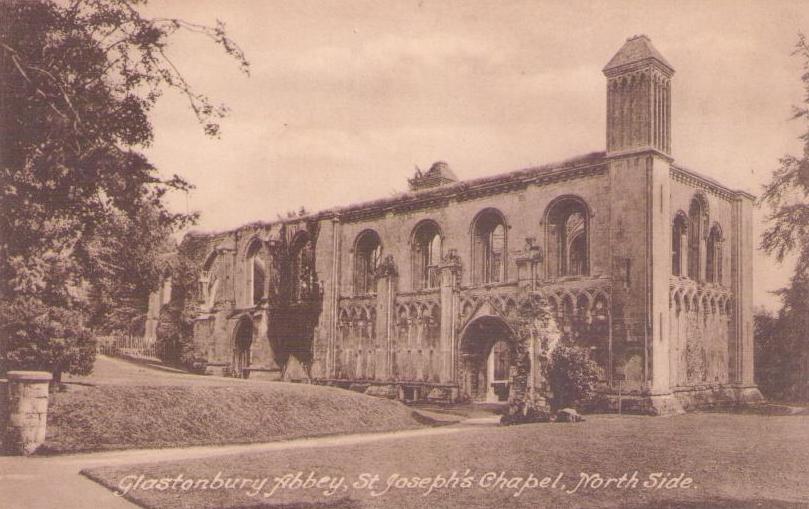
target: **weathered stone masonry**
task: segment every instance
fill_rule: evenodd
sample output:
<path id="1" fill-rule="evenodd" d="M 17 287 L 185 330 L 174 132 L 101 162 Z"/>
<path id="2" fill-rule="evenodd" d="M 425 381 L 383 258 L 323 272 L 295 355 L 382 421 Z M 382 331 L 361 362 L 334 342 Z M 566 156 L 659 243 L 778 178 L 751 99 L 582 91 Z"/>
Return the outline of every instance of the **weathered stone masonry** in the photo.
<path id="1" fill-rule="evenodd" d="M 675 164 L 671 156 L 671 82 L 674 70 L 643 35 L 629 39 L 603 70 L 607 80 L 607 149 L 559 163 L 461 182 L 443 162 L 410 179 L 410 191 L 400 196 L 270 223 L 259 223 L 202 238 L 209 247 L 201 275 L 195 341 L 211 372 L 290 379 L 302 378 L 410 400 L 504 400 L 508 394 L 508 368 L 514 341 L 511 327 L 518 302 L 528 294 L 542 294 L 549 302 L 562 332 L 588 348 L 602 369 L 603 390 L 613 392 L 620 379 L 639 410 L 664 413 L 720 400 L 738 401 L 759 397 L 752 380 L 752 195 L 729 189 L 708 178 Z"/>

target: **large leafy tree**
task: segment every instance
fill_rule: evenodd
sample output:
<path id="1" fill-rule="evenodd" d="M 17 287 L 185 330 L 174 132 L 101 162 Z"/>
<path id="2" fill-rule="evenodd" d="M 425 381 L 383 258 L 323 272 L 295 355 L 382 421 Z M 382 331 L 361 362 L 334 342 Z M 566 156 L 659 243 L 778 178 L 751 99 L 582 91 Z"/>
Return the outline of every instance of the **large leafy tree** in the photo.
<path id="1" fill-rule="evenodd" d="M 796 272 L 805 274 L 809 268 L 809 43 L 803 34 L 799 34 L 795 52 L 803 60 L 803 70 L 801 78 L 805 92 L 803 104 L 793 107 L 793 119 L 805 121 L 805 129 L 799 138 L 803 143 L 802 155 L 797 156 L 788 154 L 779 159 L 779 167 L 774 170 L 771 180 L 764 188 L 760 201 L 771 210 L 767 218 L 769 225 L 761 238 L 761 246 L 767 253 L 775 255 L 780 263 L 787 256 L 794 253 L 798 256 Z"/>
<path id="2" fill-rule="evenodd" d="M 82 265 L 87 268 L 88 280 L 88 325 L 100 334 L 131 333 L 143 326 L 150 293 L 160 285 L 162 279 L 170 275 L 171 269 L 170 262 L 176 247 L 172 237 L 172 228 L 161 220 L 157 212 L 151 208 L 146 208 L 133 217 L 117 214 L 98 227 L 94 236 L 79 246 L 78 255 L 82 257 Z"/>
<path id="3" fill-rule="evenodd" d="M 774 170 L 771 180 L 764 188 L 759 202 L 769 208 L 768 226 L 761 238 L 761 248 L 781 262 L 789 256 L 796 256 L 796 265 L 789 286 L 779 291 L 783 301 L 783 306 L 776 316 L 760 313 L 756 316 L 757 347 L 756 370 L 759 385 L 772 396 L 782 398 L 809 398 L 809 383 L 805 366 L 809 348 L 805 335 L 809 322 L 809 42 L 803 34 L 799 34 L 794 53 L 800 58 L 803 64 L 801 78 L 804 89 L 804 98 L 802 104 L 794 107 L 793 119 L 804 122 L 804 130 L 799 138 L 803 143 L 802 154 L 797 156 L 789 154 L 779 159 L 779 167 Z"/>
<path id="4" fill-rule="evenodd" d="M 63 2 L 44 0 L 10 0 L 0 3 L 0 76 L 2 80 L 0 145 L 0 298 L 4 354 L 27 347 L 38 332 L 25 330 L 20 309 L 33 316 L 50 317 L 53 331 L 63 331 L 71 337 L 57 339 L 86 349 L 92 347 L 85 334 L 60 326 L 63 310 L 79 313 L 70 320 L 86 319 L 88 293 L 111 305 L 132 305 L 154 285 L 154 257 L 143 255 L 164 242 L 166 235 L 195 221 L 195 215 L 172 213 L 165 205 L 165 194 L 173 190 L 186 191 L 192 186 L 178 175 L 164 179 L 140 151 L 151 143 L 154 133 L 148 114 L 164 90 L 174 90 L 184 95 L 207 135 L 219 135 L 218 121 L 227 112 L 191 87 L 166 49 L 173 34 L 183 30 L 194 32 L 220 46 L 247 73 L 249 65 L 239 47 L 228 37 L 222 24 L 202 26 L 179 19 L 146 17 L 142 12 L 143 0 L 74 0 Z M 74 372 L 86 372 L 91 362 L 70 363 L 41 354 L 39 367 L 50 368 L 60 362 Z M 25 367 L 37 367 L 36 354 L 28 352 Z M 37 351 L 48 351 L 51 339 L 41 338 Z M 124 288 L 117 294 L 109 290 L 116 277 Z M 20 365 L 13 355 L 4 355 L 10 367 Z M 135 241 L 145 242 L 139 252 Z"/>

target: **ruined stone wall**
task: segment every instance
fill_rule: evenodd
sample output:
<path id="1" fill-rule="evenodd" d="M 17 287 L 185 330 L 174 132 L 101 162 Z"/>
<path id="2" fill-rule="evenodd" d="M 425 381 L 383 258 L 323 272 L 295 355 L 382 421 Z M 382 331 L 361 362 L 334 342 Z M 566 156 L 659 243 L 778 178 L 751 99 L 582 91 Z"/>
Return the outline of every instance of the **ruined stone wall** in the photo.
<path id="1" fill-rule="evenodd" d="M 324 305 L 315 346 L 315 366 L 313 376 L 324 378 L 409 381 L 438 383 L 449 374 L 452 354 L 446 345 L 449 338 L 442 339 L 442 302 L 438 289 L 414 291 L 412 240 L 413 230 L 424 220 L 434 220 L 440 228 L 442 239 L 442 253 L 455 252 L 460 262 L 460 288 L 472 287 L 472 226 L 477 214 L 486 209 L 496 209 L 504 216 L 508 227 L 506 235 L 506 279 L 501 285 L 516 285 L 518 277 L 517 259 L 526 251 L 526 238 L 532 238 L 542 251 L 547 249 L 544 216 L 552 200 L 571 195 L 582 198 L 590 210 L 589 252 L 590 277 L 609 276 L 609 204 L 605 187 L 608 181 L 604 167 L 589 176 L 542 185 L 529 185 L 524 189 L 460 201 L 451 201 L 444 206 L 409 212 L 394 213 L 322 227 L 335 232 L 336 237 L 322 236 L 318 244 L 318 266 L 324 270 Z M 396 272 L 394 294 L 391 303 L 377 293 L 369 296 L 355 295 L 353 284 L 355 239 L 369 228 L 379 235 L 383 248 L 383 258 L 390 257 Z M 461 328 L 459 307 L 443 315 L 452 321 L 456 332 Z M 548 279 L 544 262 L 539 268 L 538 280 Z M 337 310 L 336 323 L 330 325 L 329 320 L 334 314 L 332 310 Z M 328 261 L 321 259 L 321 253 L 330 257 Z M 330 327 L 334 332 L 333 340 L 329 336 Z M 446 303 L 452 305 L 451 297 Z"/>
<path id="2" fill-rule="evenodd" d="M 679 299 L 672 305 L 671 331 L 672 355 L 672 386 L 677 387 L 695 387 L 716 384 L 725 384 L 729 382 L 728 360 L 731 341 L 730 328 L 729 300 L 723 298 L 701 301 L 695 298 L 685 297 L 680 303 Z"/>
<path id="3" fill-rule="evenodd" d="M 463 267 L 461 286 L 472 286 L 472 272 L 470 268 L 472 257 L 472 224 L 477 214 L 490 207 L 501 212 L 507 221 L 506 258 L 506 281 L 515 281 L 517 276 L 516 256 L 525 248 L 525 238 L 533 237 L 542 249 L 546 249 L 544 215 L 551 200 L 571 194 L 582 198 L 591 209 L 590 270 L 592 275 L 609 274 L 609 205 L 607 190 L 606 165 L 602 171 L 589 176 L 543 185 L 530 184 L 526 189 L 461 201 L 451 200 L 444 206 L 410 212 L 390 213 L 371 219 L 341 224 L 340 288 L 343 295 L 352 295 L 354 242 L 360 233 L 370 228 L 380 236 L 384 255 L 392 255 L 399 275 L 399 290 L 405 292 L 414 290 L 411 257 L 411 236 L 418 223 L 427 219 L 435 221 L 441 229 L 443 253 L 455 249 Z"/>

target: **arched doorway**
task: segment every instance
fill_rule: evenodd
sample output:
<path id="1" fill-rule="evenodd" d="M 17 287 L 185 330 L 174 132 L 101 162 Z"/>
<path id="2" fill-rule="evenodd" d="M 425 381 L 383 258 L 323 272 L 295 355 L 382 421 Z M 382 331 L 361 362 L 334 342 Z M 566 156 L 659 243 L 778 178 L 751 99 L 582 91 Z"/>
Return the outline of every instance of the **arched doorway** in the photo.
<path id="1" fill-rule="evenodd" d="M 240 320 L 237 326 L 234 338 L 233 361 L 233 370 L 234 376 L 241 378 L 246 378 L 248 374 L 245 370 L 250 366 L 251 356 L 251 348 L 253 337 L 253 324 L 251 320 L 245 317 Z"/>
<path id="2" fill-rule="evenodd" d="M 464 330 L 461 341 L 461 353 L 463 373 L 462 381 L 464 393 L 470 397 L 472 401 L 494 403 L 507 401 L 510 388 L 510 368 L 514 342 L 511 330 L 502 319 L 492 316 L 484 316 L 474 320 Z"/>

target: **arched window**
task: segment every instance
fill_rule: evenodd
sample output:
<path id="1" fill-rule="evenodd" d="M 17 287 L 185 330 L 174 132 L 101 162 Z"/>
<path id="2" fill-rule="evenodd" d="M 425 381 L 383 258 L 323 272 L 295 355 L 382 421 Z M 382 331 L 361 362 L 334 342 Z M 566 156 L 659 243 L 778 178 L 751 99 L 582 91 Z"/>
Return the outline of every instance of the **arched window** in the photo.
<path id="1" fill-rule="evenodd" d="M 214 252 L 208 256 L 203 266 L 203 269 L 199 279 L 199 296 L 203 304 L 203 308 L 209 310 L 215 305 L 219 287 L 219 276 L 218 271 L 219 267 L 217 254 Z"/>
<path id="2" fill-rule="evenodd" d="M 438 288 L 439 284 L 438 264 L 440 263 L 442 238 L 437 224 L 431 221 L 426 221 L 419 224 L 414 231 L 412 243 L 413 278 L 413 290 Z"/>
<path id="3" fill-rule="evenodd" d="M 495 210 L 489 209 L 479 214 L 475 221 L 473 231 L 473 257 L 475 282 L 481 284 L 505 282 L 506 276 L 506 225 L 502 214 Z"/>
<path id="4" fill-rule="evenodd" d="M 573 197 L 568 197 L 556 201 L 550 206 L 546 218 L 547 230 L 548 274 L 552 277 L 589 275 L 589 213 L 586 204 L 580 199 Z"/>
<path id="5" fill-rule="evenodd" d="M 707 203 L 702 195 L 696 195 L 691 201 L 689 208 L 688 249 L 688 277 L 695 280 L 702 280 L 703 240 L 706 232 L 707 212 Z"/>
<path id="6" fill-rule="evenodd" d="M 297 235 L 293 241 L 291 251 L 291 297 L 293 301 L 298 301 L 306 299 L 312 296 L 315 284 L 314 260 L 313 245 L 309 234 L 304 231 Z"/>
<path id="7" fill-rule="evenodd" d="M 381 242 L 375 231 L 367 230 L 359 235 L 355 244 L 354 283 L 355 294 L 361 295 L 375 292 L 375 272 L 381 260 L 382 252 L 382 247 Z"/>
<path id="8" fill-rule="evenodd" d="M 247 286 L 250 305 L 256 306 L 265 298 L 266 270 L 266 265 L 262 255 L 263 252 L 261 240 L 254 240 L 248 249 L 246 258 L 248 282 Z"/>
<path id="9" fill-rule="evenodd" d="M 681 276 L 685 274 L 684 263 L 686 256 L 684 249 L 687 244 L 687 233 L 688 229 L 686 215 L 681 212 L 675 217 L 672 228 L 672 274 L 676 276 Z"/>
<path id="10" fill-rule="evenodd" d="M 721 228 L 718 224 L 714 224 L 708 236 L 706 254 L 706 281 L 714 283 L 722 283 L 722 262 L 723 258 L 722 251 L 722 235 Z"/>

